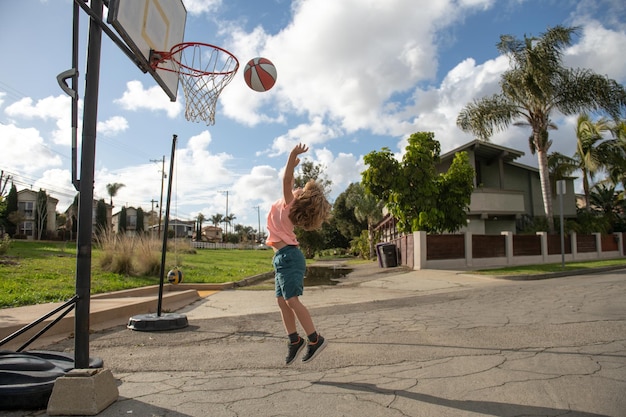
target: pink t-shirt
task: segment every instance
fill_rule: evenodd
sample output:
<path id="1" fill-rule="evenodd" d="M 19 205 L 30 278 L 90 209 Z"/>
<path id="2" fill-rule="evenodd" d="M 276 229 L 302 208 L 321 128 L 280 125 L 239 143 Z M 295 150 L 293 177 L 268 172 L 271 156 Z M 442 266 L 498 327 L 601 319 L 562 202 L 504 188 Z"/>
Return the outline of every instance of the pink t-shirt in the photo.
<path id="1" fill-rule="evenodd" d="M 285 205 L 284 200 L 282 198 L 273 203 L 267 217 L 267 224 L 268 236 L 265 243 L 270 246 L 277 242 L 282 241 L 289 245 L 299 245 L 294 231 L 294 227 L 288 216 L 290 208 L 293 203 L 293 199 L 289 205 Z"/>

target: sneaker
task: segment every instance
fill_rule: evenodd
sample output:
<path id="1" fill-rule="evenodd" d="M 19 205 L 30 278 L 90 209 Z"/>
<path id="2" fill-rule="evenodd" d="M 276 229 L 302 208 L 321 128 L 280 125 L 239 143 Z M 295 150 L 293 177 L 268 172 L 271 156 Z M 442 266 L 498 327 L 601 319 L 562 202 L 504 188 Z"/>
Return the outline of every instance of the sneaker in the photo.
<path id="1" fill-rule="evenodd" d="M 288 354 L 286 358 L 286 365 L 289 365 L 294 362 L 300 352 L 304 347 L 305 343 L 304 338 L 300 337 L 298 342 L 294 343 L 288 343 Z"/>
<path id="2" fill-rule="evenodd" d="M 324 350 L 328 343 L 326 341 L 321 335 L 318 335 L 318 339 L 315 344 L 309 343 L 307 345 L 307 350 L 305 354 L 302 359 L 302 363 L 307 363 L 313 360 L 320 352 Z"/>

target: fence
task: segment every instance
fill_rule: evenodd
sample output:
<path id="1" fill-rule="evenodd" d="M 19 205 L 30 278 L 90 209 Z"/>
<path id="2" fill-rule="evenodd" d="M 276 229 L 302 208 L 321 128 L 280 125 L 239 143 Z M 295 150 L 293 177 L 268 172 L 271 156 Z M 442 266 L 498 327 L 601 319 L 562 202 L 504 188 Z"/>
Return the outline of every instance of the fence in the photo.
<path id="1" fill-rule="evenodd" d="M 453 234 L 445 235 L 430 235 L 425 232 L 416 232 L 412 234 L 398 237 L 388 242 L 396 245 L 398 252 L 398 264 L 415 269 L 469 269 L 521 265 L 552 263 L 602 259 L 622 258 L 626 252 L 626 233 L 617 233 L 610 235 L 603 235 L 596 233 L 589 235 L 578 235 L 574 233 L 563 237 L 563 251 L 561 245 L 561 236 L 540 232 L 535 235 L 517 235 L 510 232 L 504 232 L 500 235 Z"/>

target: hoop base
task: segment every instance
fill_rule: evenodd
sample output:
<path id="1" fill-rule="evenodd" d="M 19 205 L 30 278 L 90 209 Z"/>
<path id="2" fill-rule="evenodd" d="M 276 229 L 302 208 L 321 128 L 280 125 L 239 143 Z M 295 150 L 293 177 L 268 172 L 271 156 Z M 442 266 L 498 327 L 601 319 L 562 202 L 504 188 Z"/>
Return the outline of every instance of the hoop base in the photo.
<path id="1" fill-rule="evenodd" d="M 130 318 L 128 323 L 127 328 L 138 331 L 164 331 L 180 329 L 184 328 L 188 326 L 188 321 L 186 316 L 178 313 L 169 313 L 158 315 L 153 313 L 151 314 L 145 314 L 133 316 Z"/>

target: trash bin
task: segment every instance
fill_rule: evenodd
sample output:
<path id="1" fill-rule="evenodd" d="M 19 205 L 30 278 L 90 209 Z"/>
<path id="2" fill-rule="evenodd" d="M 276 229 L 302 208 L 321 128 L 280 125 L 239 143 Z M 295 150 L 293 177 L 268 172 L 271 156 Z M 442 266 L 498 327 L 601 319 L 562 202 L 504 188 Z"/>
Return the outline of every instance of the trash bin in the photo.
<path id="1" fill-rule="evenodd" d="M 382 257 L 381 255 L 382 266 L 386 268 L 389 267 L 397 267 L 397 250 L 395 244 L 387 244 L 380 247 L 380 251 L 381 249 Z"/>

